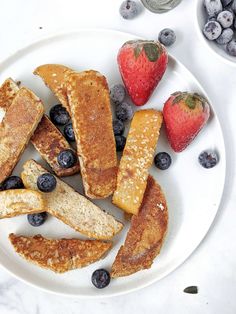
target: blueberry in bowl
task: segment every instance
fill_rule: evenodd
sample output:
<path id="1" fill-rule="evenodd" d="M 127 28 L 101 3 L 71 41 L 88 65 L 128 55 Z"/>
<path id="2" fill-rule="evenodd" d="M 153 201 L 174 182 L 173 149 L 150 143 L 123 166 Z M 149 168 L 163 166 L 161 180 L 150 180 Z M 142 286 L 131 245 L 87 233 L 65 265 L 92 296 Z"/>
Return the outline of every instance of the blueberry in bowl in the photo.
<path id="1" fill-rule="evenodd" d="M 8 177 L 1 185 L 1 189 L 3 190 L 18 189 L 23 189 L 24 187 L 24 186 L 23 182 L 21 178 L 17 176 L 12 176 Z"/>
<path id="2" fill-rule="evenodd" d="M 73 128 L 72 123 L 68 123 L 64 128 L 64 134 L 66 139 L 70 142 L 74 142 L 75 140 L 75 136 Z"/>
<path id="3" fill-rule="evenodd" d="M 98 269 L 93 272 L 92 277 L 91 279 L 94 286 L 99 289 L 102 289 L 109 285 L 110 281 L 110 274 L 107 270 L 103 269 Z"/>
<path id="4" fill-rule="evenodd" d="M 46 220 L 47 218 L 47 212 L 43 212 L 41 213 L 33 214 L 29 214 L 27 215 L 27 219 L 30 225 L 34 226 L 35 227 L 41 226 Z"/>

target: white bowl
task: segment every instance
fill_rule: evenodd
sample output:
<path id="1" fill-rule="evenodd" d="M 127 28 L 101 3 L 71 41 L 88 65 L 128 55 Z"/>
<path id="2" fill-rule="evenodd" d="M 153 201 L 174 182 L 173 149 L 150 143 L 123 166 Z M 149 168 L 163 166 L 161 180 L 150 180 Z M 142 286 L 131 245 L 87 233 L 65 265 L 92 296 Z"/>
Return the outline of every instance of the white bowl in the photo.
<path id="1" fill-rule="evenodd" d="M 207 47 L 213 52 L 222 60 L 228 64 L 235 66 L 236 66 L 236 57 L 231 56 L 226 52 L 225 47 L 217 44 L 216 42 L 207 40 L 202 31 L 204 26 L 206 23 L 208 19 L 208 17 L 203 4 L 204 0 L 196 0 L 196 6 L 195 4 L 196 14 L 196 26 L 199 36 Z"/>

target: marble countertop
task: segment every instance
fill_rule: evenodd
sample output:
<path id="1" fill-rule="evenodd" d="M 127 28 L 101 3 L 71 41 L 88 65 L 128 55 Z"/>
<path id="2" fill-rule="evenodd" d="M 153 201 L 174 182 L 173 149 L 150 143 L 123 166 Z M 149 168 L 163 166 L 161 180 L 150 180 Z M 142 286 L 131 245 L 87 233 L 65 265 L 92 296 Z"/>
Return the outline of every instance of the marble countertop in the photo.
<path id="1" fill-rule="evenodd" d="M 236 111 L 236 94 L 235 89 L 236 83 L 235 68 L 224 63 L 202 45 L 196 34 L 195 23 L 194 0 L 184 0 L 174 11 L 161 15 L 156 15 L 145 10 L 135 19 L 131 21 L 125 21 L 119 15 L 118 11 L 121 0 L 68 0 L 46 1 L 26 0 L 22 1 L 10 0 L 1 2 L 0 19 L 0 40 L 1 44 L 0 55 L 0 60 L 2 60 L 31 41 L 57 31 L 84 27 L 109 28 L 125 31 L 148 38 L 157 38 L 159 32 L 162 28 L 171 27 L 177 32 L 177 42 L 169 51 L 189 68 L 207 91 L 213 103 L 223 128 L 227 151 L 227 176 L 223 201 L 216 218 L 209 232 L 198 248 L 184 264 L 167 277 L 143 290 L 123 296 L 108 299 L 94 300 L 82 300 L 52 295 L 33 288 L 21 282 L 0 267 L 0 314 L 35 314 L 94 313 L 99 314 L 114 313 L 134 313 L 138 314 L 145 313 L 186 314 L 190 313 L 231 314 L 236 313 L 236 300 L 235 296 L 236 282 L 235 266 L 236 262 L 236 243 L 235 239 L 236 221 L 236 209 L 235 163 L 236 125 L 235 121 Z M 183 294 L 183 289 L 190 285 L 198 285 L 199 291 L 198 295 Z"/>

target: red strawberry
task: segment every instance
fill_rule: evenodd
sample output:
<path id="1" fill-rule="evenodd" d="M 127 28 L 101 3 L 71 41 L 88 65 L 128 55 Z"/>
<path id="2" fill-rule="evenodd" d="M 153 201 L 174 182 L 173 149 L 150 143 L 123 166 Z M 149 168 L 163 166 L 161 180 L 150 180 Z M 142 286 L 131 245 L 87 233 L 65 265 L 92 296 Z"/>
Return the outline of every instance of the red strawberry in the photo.
<path id="1" fill-rule="evenodd" d="M 205 98 L 195 93 L 191 94 L 186 92 L 177 92 L 171 95 L 171 96 L 166 102 L 163 109 L 163 115 L 166 127 L 167 135 L 169 141 L 171 146 L 175 152 L 180 152 L 184 150 L 191 142 L 197 135 L 202 128 L 206 123 L 208 119 L 210 114 L 210 110 L 208 102 Z"/>
<path id="2" fill-rule="evenodd" d="M 129 41 L 124 44 L 119 51 L 117 60 L 118 60 L 119 69 L 124 83 L 129 94 L 134 104 L 138 106 L 141 106 L 145 104 L 162 78 L 166 70 L 168 61 L 168 56 L 167 52 L 165 48 L 160 42 L 156 41 L 151 41 L 138 40 L 134 41 Z"/>

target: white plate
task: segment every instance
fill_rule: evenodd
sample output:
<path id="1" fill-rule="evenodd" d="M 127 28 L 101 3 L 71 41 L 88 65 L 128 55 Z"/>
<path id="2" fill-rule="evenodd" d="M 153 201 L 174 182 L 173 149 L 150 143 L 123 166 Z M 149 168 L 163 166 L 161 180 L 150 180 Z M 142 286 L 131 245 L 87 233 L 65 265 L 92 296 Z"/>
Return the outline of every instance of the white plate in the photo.
<path id="1" fill-rule="evenodd" d="M 29 225 L 25 216 L 0 221 L 1 236 L 0 241 L 0 263 L 13 274 L 20 279 L 28 283 L 48 291 L 69 296 L 92 297 L 102 297 L 123 294 L 146 286 L 164 277 L 183 263 L 196 248 L 205 236 L 214 219 L 219 206 L 224 186 L 226 162 L 224 142 L 220 125 L 212 107 L 211 119 L 208 124 L 192 144 L 183 152 L 179 154 L 173 153 L 166 140 L 164 129 L 162 129 L 157 151 L 166 151 L 170 153 L 173 159 L 173 165 L 166 171 L 160 171 L 153 167 L 150 172 L 158 181 L 164 189 L 169 207 L 169 227 L 167 237 L 160 254 L 156 259 L 151 269 L 139 272 L 129 277 L 113 280 L 109 286 L 101 291 L 91 285 L 91 275 L 94 270 L 102 267 L 110 269 L 112 263 L 120 246 L 123 242 L 128 228 L 128 223 L 121 234 L 114 239 L 114 247 L 106 258 L 88 267 L 63 274 L 57 274 L 40 268 L 27 262 L 16 254 L 10 244 L 7 237 L 10 232 L 27 235 L 34 235 L 39 233 L 47 237 L 81 237 L 81 235 L 51 216 L 43 226 L 36 228 Z M 46 106 L 55 105 L 57 101 L 39 78 L 35 77 L 32 72 L 38 65 L 46 63 L 61 63 L 79 71 L 87 69 L 95 69 L 102 72 L 107 78 L 110 85 L 121 81 L 116 60 L 118 50 L 125 41 L 136 38 L 132 35 L 115 31 L 101 30 L 81 30 L 55 36 L 35 43 L 18 52 L 0 65 L 1 81 L 10 76 L 26 85 L 42 98 Z M 168 69 L 162 81 L 146 106 L 138 109 L 153 108 L 162 109 L 163 104 L 170 94 L 178 90 L 198 92 L 205 95 L 204 90 L 195 78 L 182 64 L 172 57 L 170 57 Z M 216 149 L 220 156 L 220 162 L 215 168 L 208 170 L 202 168 L 198 163 L 198 156 L 201 151 L 209 148 Z M 14 173 L 19 175 L 23 162 L 30 158 L 40 160 L 39 156 L 30 145 L 25 152 Z M 123 221 L 123 213 L 107 200 L 95 202 Z M 82 192 L 80 175 L 65 180 L 72 184 L 78 191 Z"/>

